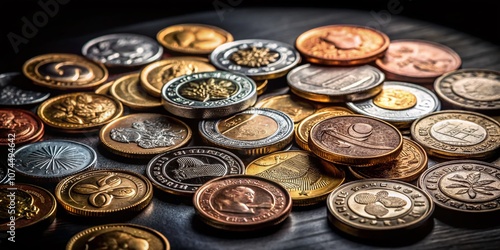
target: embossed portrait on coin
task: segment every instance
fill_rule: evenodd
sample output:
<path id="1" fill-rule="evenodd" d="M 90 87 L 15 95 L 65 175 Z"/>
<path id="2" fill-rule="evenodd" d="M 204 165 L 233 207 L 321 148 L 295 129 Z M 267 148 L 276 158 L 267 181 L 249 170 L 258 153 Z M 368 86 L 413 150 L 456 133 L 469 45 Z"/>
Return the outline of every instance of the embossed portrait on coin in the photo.
<path id="1" fill-rule="evenodd" d="M 356 213 L 364 217 L 379 219 L 394 217 L 407 213 L 412 207 L 412 202 L 407 196 L 397 192 L 373 189 L 374 190 L 366 190 L 353 196 L 351 196 L 348 202 L 350 208 Z"/>
<path id="2" fill-rule="evenodd" d="M 250 141 L 263 139 L 270 136 L 276 132 L 278 128 L 278 125 L 275 120 L 267 116 L 261 115 L 256 115 L 242 114 L 230 118 L 223 122 L 219 122 L 218 127 L 219 131 L 224 135 L 230 138 L 240 140 L 246 140 Z"/>
<path id="3" fill-rule="evenodd" d="M 456 94 L 467 99 L 478 101 L 493 101 L 500 100 L 500 80 L 489 79 L 477 77 L 471 77 L 454 81 L 451 85 L 452 91 Z"/>
<path id="4" fill-rule="evenodd" d="M 86 94 L 79 94 L 79 95 L 67 97 L 53 104 L 54 113 L 53 118 L 59 119 L 65 122 L 76 124 L 85 124 L 100 123 L 109 119 L 116 111 L 116 106 L 112 101 L 106 98 L 96 97 Z"/>
<path id="5" fill-rule="evenodd" d="M 124 231 L 116 230 L 102 233 L 90 238 L 85 245 L 85 250 L 123 250 L 127 249 L 132 250 L 146 250 L 150 249 L 150 245 L 147 239 L 139 237 Z"/>
<path id="6" fill-rule="evenodd" d="M 180 95 L 188 99 L 204 102 L 226 99 L 230 97 L 238 91 L 237 85 L 231 81 L 210 78 L 206 80 L 200 81 L 195 81 L 186 83 L 180 86 L 179 91 Z"/>
<path id="7" fill-rule="evenodd" d="M 447 119 L 436 123 L 431 127 L 430 132 L 431 136 L 437 140 L 444 143 L 457 146 L 470 146 L 475 145 L 483 141 L 486 137 L 487 133 L 485 129 L 481 126 L 475 123 L 463 120 L 453 119 Z"/>
<path id="8" fill-rule="evenodd" d="M 251 188 L 244 186 L 235 186 L 237 187 L 227 188 L 222 191 L 222 195 L 217 197 L 215 201 L 217 211 L 218 210 L 224 212 L 236 213 L 241 214 L 256 214 L 258 209 L 268 209 L 272 208 L 273 204 L 271 202 L 255 203 L 255 198 L 256 192 Z"/>
<path id="9" fill-rule="evenodd" d="M 167 170 L 169 176 L 171 176 L 176 180 L 183 183 L 198 184 L 202 184 L 207 181 L 216 177 L 222 176 L 227 173 L 227 169 L 225 165 L 208 157 L 196 157 L 187 156 L 183 157 L 178 157 L 175 161 L 168 163 L 171 165 Z"/>

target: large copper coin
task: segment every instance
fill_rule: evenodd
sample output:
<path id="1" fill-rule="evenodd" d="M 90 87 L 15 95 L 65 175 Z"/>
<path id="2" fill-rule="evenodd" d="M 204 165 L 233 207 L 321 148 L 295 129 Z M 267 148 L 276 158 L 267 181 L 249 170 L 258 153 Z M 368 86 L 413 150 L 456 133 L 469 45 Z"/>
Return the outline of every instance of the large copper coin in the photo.
<path id="1" fill-rule="evenodd" d="M 37 115 L 30 111 L 19 109 L 0 109 L 0 146 L 13 145 L 19 145 L 37 141 L 43 137 L 44 133 L 44 125 L 41 119 Z"/>

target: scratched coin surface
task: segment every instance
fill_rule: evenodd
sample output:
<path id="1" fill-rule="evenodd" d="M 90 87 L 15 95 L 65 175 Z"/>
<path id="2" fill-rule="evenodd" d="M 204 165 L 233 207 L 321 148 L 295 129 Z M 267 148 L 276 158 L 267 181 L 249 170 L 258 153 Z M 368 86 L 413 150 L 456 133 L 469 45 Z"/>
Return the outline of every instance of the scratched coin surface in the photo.
<path id="1" fill-rule="evenodd" d="M 153 96 L 147 93 L 140 83 L 139 77 L 139 73 L 133 73 L 122 76 L 115 80 L 108 90 L 111 95 L 130 108 L 136 110 L 147 110 L 157 108 L 162 106 L 160 97 Z"/>
<path id="2" fill-rule="evenodd" d="M 282 95 L 275 95 L 264 98 L 257 102 L 253 107 L 260 108 L 268 108 L 278 110 L 283 112 L 290 116 L 294 122 L 294 123 L 298 123 L 307 117 L 315 113 L 317 109 L 314 104 L 308 101 L 296 96 L 288 94 Z"/>
<path id="3" fill-rule="evenodd" d="M 37 104 L 45 100 L 50 97 L 50 92 L 40 89 L 34 84 L 25 76 L 18 72 L 10 72 L 6 73 L 0 74 L 0 105 L 5 106 L 16 106 Z"/>
<path id="4" fill-rule="evenodd" d="M 362 238 L 381 239 L 379 238 L 390 239 L 397 235 L 410 235 L 417 230 L 429 222 L 432 222 L 432 216 L 435 206 L 433 200 L 427 193 L 413 185 L 402 181 L 373 178 L 374 179 L 356 180 L 343 184 L 332 192 L 327 199 L 328 219 L 335 227 L 344 232 Z"/>
<path id="5" fill-rule="evenodd" d="M 426 192 L 430 194 L 436 205 L 447 210 L 457 211 L 467 213 L 481 213 L 496 212 L 500 211 L 500 206 L 498 202 L 500 198 L 500 167 L 491 163 L 475 160 L 452 160 L 437 164 L 425 171 L 419 179 L 418 186 Z"/>
<path id="6" fill-rule="evenodd" d="M 44 125 L 41 119 L 34 113 L 28 110 L 13 108 L 0 108 L 0 146 L 6 146 L 10 145 L 11 148 L 25 144 L 37 141 L 41 139 L 45 133 L 44 129 Z"/>
<path id="7" fill-rule="evenodd" d="M 209 225 L 220 229 L 232 231 L 253 231 L 268 228 L 279 224 L 288 218 L 292 207 L 292 200 L 290 195 L 287 190 L 277 183 L 261 177 L 250 175 L 229 175 L 214 179 L 206 183 L 197 190 L 193 198 L 193 202 L 196 212 L 200 219 Z"/>
<path id="8" fill-rule="evenodd" d="M 145 171 L 146 175 L 153 185 L 165 192 L 177 195 L 192 196 L 198 188 L 208 181 L 218 177 L 245 173 L 245 165 L 239 157 L 232 153 L 226 150 L 218 148 L 205 146 L 195 146 L 191 147 L 184 147 L 159 154 L 149 161 Z"/>

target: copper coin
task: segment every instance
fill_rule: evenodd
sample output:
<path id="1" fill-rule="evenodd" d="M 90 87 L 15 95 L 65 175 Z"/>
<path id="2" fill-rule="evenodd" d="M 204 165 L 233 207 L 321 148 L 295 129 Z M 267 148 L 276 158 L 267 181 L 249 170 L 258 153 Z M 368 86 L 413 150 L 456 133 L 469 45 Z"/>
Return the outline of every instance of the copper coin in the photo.
<path id="1" fill-rule="evenodd" d="M 27 110 L 17 109 L 0 109 L 0 146 L 13 145 L 18 145 L 38 141 L 43 137 L 44 133 L 44 125 L 41 119 L 37 115 L 32 112 Z"/>

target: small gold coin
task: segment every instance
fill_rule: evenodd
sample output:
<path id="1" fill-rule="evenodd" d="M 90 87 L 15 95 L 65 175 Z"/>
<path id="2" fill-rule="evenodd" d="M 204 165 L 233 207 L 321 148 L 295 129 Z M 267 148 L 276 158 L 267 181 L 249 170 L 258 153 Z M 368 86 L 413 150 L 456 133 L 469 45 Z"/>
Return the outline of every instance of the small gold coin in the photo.
<path id="1" fill-rule="evenodd" d="M 125 105 L 132 109 L 139 110 L 144 110 L 162 107 L 161 98 L 149 95 L 145 90 L 141 87 L 139 77 L 139 73 L 135 73 L 133 74 L 125 75 L 115 80 L 109 89 L 110 94 L 119 100 Z"/>
<path id="2" fill-rule="evenodd" d="M 408 109 L 414 107 L 417 103 L 417 97 L 410 92 L 405 90 L 399 89 L 387 88 L 389 89 L 383 89 L 378 95 L 374 97 L 373 102 L 376 105 L 382 108 L 393 110 L 403 110 Z"/>
<path id="3" fill-rule="evenodd" d="M 305 118 L 312 114 L 316 111 L 316 107 L 311 103 L 298 97 L 287 94 L 284 95 L 277 95 L 264 98 L 255 104 L 254 107 L 259 108 L 268 108 L 277 110 L 281 111 L 290 116 L 295 124 L 301 121 Z"/>

